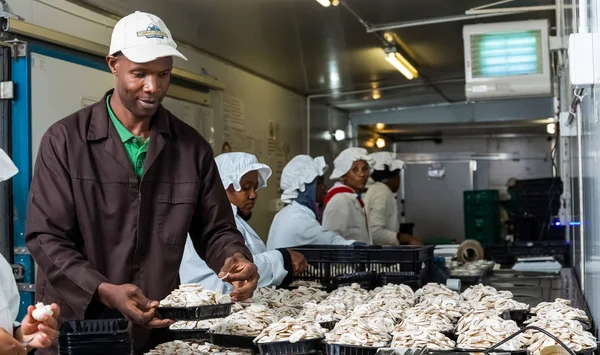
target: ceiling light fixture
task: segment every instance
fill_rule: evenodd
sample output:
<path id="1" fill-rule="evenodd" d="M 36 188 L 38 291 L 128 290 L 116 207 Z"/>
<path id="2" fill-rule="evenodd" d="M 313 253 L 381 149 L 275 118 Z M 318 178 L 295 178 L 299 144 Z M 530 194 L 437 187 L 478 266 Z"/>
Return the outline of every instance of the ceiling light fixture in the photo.
<path id="1" fill-rule="evenodd" d="M 553 135 L 556 133 L 556 124 L 554 123 L 550 123 L 546 125 L 547 132 L 548 134 Z"/>
<path id="2" fill-rule="evenodd" d="M 419 74 L 415 67 L 412 65 L 398 52 L 394 49 L 389 49 L 391 50 L 386 50 L 386 60 L 399 71 L 408 79 L 411 80 L 417 78 Z"/>
<path id="3" fill-rule="evenodd" d="M 383 123 L 377 123 L 376 125 L 376 129 L 381 130 L 385 128 L 385 124 Z"/>
<path id="4" fill-rule="evenodd" d="M 324 7 L 334 6 L 334 7 L 339 5 L 339 0 L 315 0 Z"/>
<path id="5" fill-rule="evenodd" d="M 345 139 L 345 132 L 342 130 L 336 130 L 334 134 L 335 140 L 337 141 L 341 141 Z"/>
<path id="6" fill-rule="evenodd" d="M 388 32 L 384 33 L 384 38 L 387 42 L 392 43 L 394 42 L 394 37 L 391 32 Z"/>
<path id="7" fill-rule="evenodd" d="M 386 143 L 385 139 L 381 138 L 377 138 L 376 143 L 377 148 L 381 149 L 386 147 Z"/>
<path id="8" fill-rule="evenodd" d="M 372 94 L 372 98 L 373 100 L 377 100 L 381 98 L 381 94 L 380 94 L 379 90 L 374 90 Z"/>

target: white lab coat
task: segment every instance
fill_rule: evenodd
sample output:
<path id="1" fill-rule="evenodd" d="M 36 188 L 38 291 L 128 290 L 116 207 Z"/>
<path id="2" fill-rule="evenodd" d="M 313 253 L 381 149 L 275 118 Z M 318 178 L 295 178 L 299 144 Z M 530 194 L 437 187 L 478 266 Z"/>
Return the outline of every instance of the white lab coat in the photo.
<path id="1" fill-rule="evenodd" d="M 378 245 L 399 245 L 397 237 L 400 225 L 399 219 L 397 202 L 394 194 L 388 186 L 379 182 L 375 182 L 369 186 L 364 198 L 365 206 L 370 232 L 373 240 L 373 244 Z"/>
<path id="2" fill-rule="evenodd" d="M 0 327 L 10 334 L 13 334 L 13 327 L 19 311 L 20 298 L 11 266 L 1 254 L 0 257 Z"/>
<path id="3" fill-rule="evenodd" d="M 342 236 L 347 240 L 352 240 L 369 244 L 373 243 L 368 229 L 365 209 L 363 208 L 358 200 L 358 195 L 354 193 L 338 193 L 330 199 L 326 206 L 323 217 L 323 227 L 327 230 L 332 231 Z M 332 188 L 342 185 L 338 183 Z"/>
<path id="4" fill-rule="evenodd" d="M 315 213 L 310 209 L 294 201 L 276 214 L 270 229 L 267 244 L 267 250 L 273 250 L 283 248 L 287 248 L 305 245 L 349 245 L 355 242 L 354 240 L 347 240 L 334 232 L 328 231 L 318 223 Z"/>
<path id="5" fill-rule="evenodd" d="M 244 237 L 246 245 L 254 256 L 254 262 L 257 266 L 260 277 L 258 287 L 278 286 L 285 279 L 287 272 L 284 267 L 284 262 L 282 254 L 278 250 L 267 251 L 263 241 L 250 226 L 237 213 L 237 206 L 231 205 L 234 213 L 236 225 L 238 229 Z M 222 282 L 218 277 L 199 256 L 196 252 L 190 237 L 188 235 L 182 261 L 180 268 L 180 277 L 182 283 L 199 283 L 207 289 L 214 290 L 220 290 L 227 294 L 234 290 L 231 284 Z"/>

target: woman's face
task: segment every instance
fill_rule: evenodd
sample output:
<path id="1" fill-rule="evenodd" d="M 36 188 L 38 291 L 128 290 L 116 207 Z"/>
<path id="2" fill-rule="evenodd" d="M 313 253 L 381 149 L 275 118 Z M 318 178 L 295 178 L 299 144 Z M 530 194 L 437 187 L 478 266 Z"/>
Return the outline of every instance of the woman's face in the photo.
<path id="1" fill-rule="evenodd" d="M 257 191 L 259 186 L 258 177 L 258 171 L 252 171 L 245 174 L 240 181 L 241 190 L 237 192 L 231 184 L 226 191 L 230 203 L 236 206 L 241 213 L 245 215 L 249 215 L 254 207 L 257 199 Z"/>
<path id="2" fill-rule="evenodd" d="M 361 160 L 354 162 L 349 172 L 344 176 L 342 178 L 343 183 L 358 193 L 362 192 L 365 188 L 369 177 L 370 171 L 370 167 L 366 161 Z"/>

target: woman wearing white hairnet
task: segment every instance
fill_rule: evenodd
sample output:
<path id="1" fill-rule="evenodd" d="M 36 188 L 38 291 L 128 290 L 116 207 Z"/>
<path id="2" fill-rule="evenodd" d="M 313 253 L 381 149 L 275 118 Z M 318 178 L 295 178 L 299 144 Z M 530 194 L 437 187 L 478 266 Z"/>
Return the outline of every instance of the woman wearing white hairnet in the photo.
<path id="1" fill-rule="evenodd" d="M 362 198 L 374 161 L 363 148 L 348 148 L 340 153 L 334 162 L 334 170 L 331 176 L 331 180 L 340 180 L 329 191 L 325 199 L 326 206 L 323 217 L 323 228 L 335 232 L 347 239 L 368 244 L 373 244 L 368 228 L 367 219 Z"/>
<path id="2" fill-rule="evenodd" d="M 373 244 L 378 245 L 390 245 L 407 244 L 416 245 L 421 244 L 417 238 L 407 235 L 399 233 L 400 222 L 396 196 L 400 186 L 400 173 L 404 163 L 396 158 L 395 154 L 388 152 L 378 152 L 370 155 L 375 161 L 371 178 L 365 197 L 365 204 L 370 232 L 373 239 Z"/>
<path id="3" fill-rule="evenodd" d="M 328 231 L 320 225 L 317 219 L 319 202 L 322 203 L 326 193 L 323 176 L 327 168 L 324 157 L 313 158 L 307 155 L 297 155 L 283 168 L 280 186 L 283 191 L 281 199 L 287 206 L 277 213 L 271 226 L 266 247 L 270 250 L 313 244 L 326 245 L 336 244 L 345 245 L 353 244 L 355 240 L 347 240 L 334 232 Z"/>
<path id="4" fill-rule="evenodd" d="M 35 348 L 41 349 L 50 347 L 52 343 L 58 335 L 57 331 L 58 323 L 57 319 L 60 313 L 59 305 L 51 304 L 52 316 L 46 315 L 39 321 L 33 318 L 34 306 L 29 306 L 26 315 L 20 324 L 15 323 L 19 312 L 20 298 L 12 267 L 4 257 L 0 254 L 0 354 L 23 355 Z M 4 151 L 0 149 L 0 181 L 8 180 L 18 172 L 17 168 L 12 161 Z"/>
<path id="5" fill-rule="evenodd" d="M 294 272 L 301 272 L 308 266 L 302 254 L 285 249 L 267 251 L 264 243 L 246 221 L 250 218 L 257 199 L 257 191 L 267 186 L 267 181 L 272 172 L 268 166 L 260 163 L 254 155 L 246 153 L 235 152 L 222 154 L 215 158 L 218 170 L 233 210 L 237 227 L 244 237 L 246 244 L 252 253 L 260 276 L 258 287 L 276 286 L 289 281 Z M 180 269 L 181 283 L 199 283 L 204 287 L 211 290 L 220 290 L 229 294 L 233 289 L 231 284 L 223 282 L 219 278 L 197 254 L 191 240 L 188 236 Z"/>

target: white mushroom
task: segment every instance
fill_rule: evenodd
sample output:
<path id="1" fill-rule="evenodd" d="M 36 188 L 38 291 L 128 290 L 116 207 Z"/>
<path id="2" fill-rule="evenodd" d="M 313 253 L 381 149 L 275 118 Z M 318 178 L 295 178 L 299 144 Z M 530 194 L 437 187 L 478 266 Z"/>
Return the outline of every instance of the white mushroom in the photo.
<path id="1" fill-rule="evenodd" d="M 324 331 L 318 323 L 314 322 L 298 320 L 290 317 L 286 317 L 264 329 L 254 340 L 255 343 L 287 342 L 294 343 L 304 340 L 315 339 L 319 339 L 324 337 Z"/>

